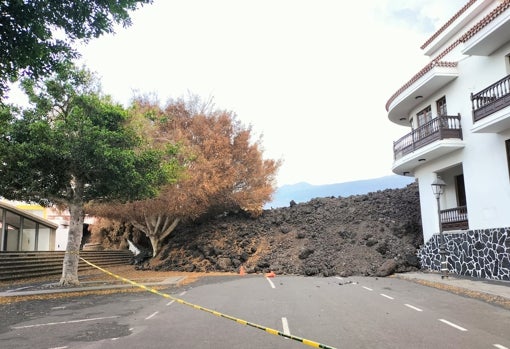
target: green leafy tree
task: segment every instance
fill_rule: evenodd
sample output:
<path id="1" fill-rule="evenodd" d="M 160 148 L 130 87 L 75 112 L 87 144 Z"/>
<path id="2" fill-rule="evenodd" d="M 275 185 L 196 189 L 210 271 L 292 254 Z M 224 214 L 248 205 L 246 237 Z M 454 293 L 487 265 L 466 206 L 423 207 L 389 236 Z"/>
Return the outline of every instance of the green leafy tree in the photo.
<path id="1" fill-rule="evenodd" d="M 25 80 L 21 83 L 34 107 L 24 110 L 20 110 L 4 107 L 1 114 L 0 149 L 0 195 L 8 199 L 34 202 L 44 205 L 55 205 L 67 208 L 71 217 L 68 242 L 60 284 L 78 284 L 78 256 L 82 235 L 85 204 L 92 202 L 128 201 L 157 195 L 158 189 L 161 185 L 171 182 L 177 175 L 180 166 L 174 160 L 178 149 L 169 143 L 166 148 L 155 149 L 146 144 L 128 124 L 128 112 L 121 106 L 115 103 L 107 96 L 102 96 L 92 74 L 85 70 L 72 67 L 62 70 L 38 85 L 31 80 Z"/>
<path id="2" fill-rule="evenodd" d="M 86 40 L 100 36 L 106 33 L 113 33 L 115 23 L 128 27 L 131 23 L 129 11 L 134 10 L 140 5 L 151 3 L 153 0 L 60 0 L 33 0 L 29 1 L 15 0 L 0 1 L 0 99 L 4 96 L 9 81 L 16 81 L 20 75 L 35 78 L 46 76 L 55 70 L 58 64 L 69 61 L 78 55 L 72 44 L 78 40 Z"/>

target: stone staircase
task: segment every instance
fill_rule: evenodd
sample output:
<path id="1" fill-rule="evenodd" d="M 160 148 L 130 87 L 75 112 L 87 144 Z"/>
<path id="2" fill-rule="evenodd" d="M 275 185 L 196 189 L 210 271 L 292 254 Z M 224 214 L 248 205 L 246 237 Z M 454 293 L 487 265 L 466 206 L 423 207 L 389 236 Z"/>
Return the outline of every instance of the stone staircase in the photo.
<path id="1" fill-rule="evenodd" d="M 66 251 L 32 251 L 28 252 L 14 251 L 12 252 L 0 252 L 0 281 L 4 281 L 61 274 L 64 255 Z M 80 251 L 80 256 L 86 260 L 101 267 L 120 265 L 128 265 L 134 255 L 128 250 L 96 251 Z M 93 267 L 80 260 L 79 265 L 79 271 L 93 269 Z"/>

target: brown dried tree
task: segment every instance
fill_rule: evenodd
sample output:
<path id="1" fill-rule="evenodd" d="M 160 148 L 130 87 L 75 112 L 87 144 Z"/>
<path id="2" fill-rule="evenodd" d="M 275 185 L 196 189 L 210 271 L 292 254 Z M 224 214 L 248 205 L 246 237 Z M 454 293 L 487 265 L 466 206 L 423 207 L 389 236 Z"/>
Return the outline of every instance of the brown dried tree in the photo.
<path id="1" fill-rule="evenodd" d="M 263 159 L 260 138 L 253 143 L 250 127 L 244 127 L 237 119 L 234 113 L 222 110 L 214 110 L 211 103 L 203 103 L 198 99 L 170 101 L 164 110 L 147 98 L 140 98 L 133 103 L 132 111 L 138 115 L 139 129 L 147 140 L 155 147 L 170 144 L 179 144 L 181 163 L 185 165 L 185 170 L 176 183 L 164 187 L 156 198 L 124 204 L 92 207 L 89 212 L 93 214 L 115 220 L 128 222 L 141 231 L 151 240 L 154 258 L 160 251 L 162 242 L 177 226 L 180 222 L 193 220 L 208 215 L 214 215 L 230 211 L 243 210 L 255 216 L 260 214 L 265 203 L 269 202 L 275 189 L 274 182 L 276 173 L 280 165 L 280 161 Z"/>

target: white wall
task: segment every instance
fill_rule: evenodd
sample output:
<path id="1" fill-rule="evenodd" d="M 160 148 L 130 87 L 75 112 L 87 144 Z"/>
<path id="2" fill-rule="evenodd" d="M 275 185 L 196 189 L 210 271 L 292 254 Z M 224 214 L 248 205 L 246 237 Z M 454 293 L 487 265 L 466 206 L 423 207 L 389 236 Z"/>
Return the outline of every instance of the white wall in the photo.
<path id="1" fill-rule="evenodd" d="M 66 250 L 68 239 L 68 230 L 69 230 L 67 225 L 59 225 L 57 229 L 56 228 L 55 248 L 56 251 Z"/>
<path id="2" fill-rule="evenodd" d="M 441 199 L 441 209 L 457 207 L 454 178 L 459 170 L 463 170 L 470 229 L 478 229 L 504 227 L 510 226 L 510 179 L 505 144 L 505 140 L 510 138 L 510 129 L 501 134 L 487 133 L 472 133 L 473 122 L 470 94 L 478 92 L 507 75 L 510 68 L 507 56 L 510 52 L 510 42 L 489 57 L 468 56 L 459 56 L 460 47 L 445 60 L 458 61 L 459 77 L 427 99 L 411 112 L 411 116 L 431 104 L 433 116 L 437 116 L 435 101 L 446 95 L 448 115 L 460 113 L 465 147 L 461 150 L 434 160 L 428 161 L 415 170 L 414 176 L 419 180 L 421 209 L 424 240 L 428 241 L 433 234 L 438 232 L 439 224 L 437 214 L 437 206 L 430 185 L 436 177 L 435 173 L 441 173 L 447 185 L 445 194 Z"/>
<path id="3" fill-rule="evenodd" d="M 445 192 L 440 198 L 440 203 L 441 209 L 453 208 L 457 206 L 455 190 L 455 185 L 453 181 L 453 173 L 457 174 L 460 165 L 462 161 L 462 149 L 441 158 L 424 164 L 417 169 L 414 176 L 418 179 L 419 187 L 423 234 L 425 242 L 429 240 L 432 235 L 439 232 L 439 219 L 437 211 L 437 202 L 432 190 L 431 184 L 436 178 L 437 173 L 448 175 L 440 177 L 446 182 Z"/>
<path id="4" fill-rule="evenodd" d="M 466 150 L 467 154 L 464 164 L 466 190 L 470 228 L 475 229 L 490 228 L 510 226 L 510 185 L 508 173 L 508 165 L 506 157 L 505 138 L 500 135 L 494 134 L 482 134 L 478 135 L 473 135 L 473 141 Z"/>

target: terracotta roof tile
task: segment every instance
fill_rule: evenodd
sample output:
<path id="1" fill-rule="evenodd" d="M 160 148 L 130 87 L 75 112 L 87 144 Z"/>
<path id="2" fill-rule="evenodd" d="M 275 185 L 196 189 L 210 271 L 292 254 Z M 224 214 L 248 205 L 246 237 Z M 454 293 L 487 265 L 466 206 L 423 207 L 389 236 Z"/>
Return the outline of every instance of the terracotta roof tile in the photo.
<path id="1" fill-rule="evenodd" d="M 419 48 L 424 49 L 435 39 L 461 15 L 471 6 L 478 0 L 471 0 L 463 6 L 460 10 L 437 31 Z"/>
<path id="2" fill-rule="evenodd" d="M 386 104 L 386 111 L 388 111 L 391 103 L 404 91 L 434 67 L 437 66 L 457 66 L 457 62 L 444 62 L 440 60 L 445 57 L 445 56 L 461 43 L 465 42 L 509 8 L 510 8 L 510 0 L 503 0 L 500 5 L 493 10 L 464 34 L 459 39 L 455 41 L 415 75 L 405 84 L 394 93 L 389 99 Z M 458 12 L 456 16 L 459 15 L 476 0 L 474 0 L 469 2 Z M 437 33 L 439 33 L 449 25 L 444 25 Z"/>
<path id="3" fill-rule="evenodd" d="M 394 93 L 390 98 L 386 104 L 386 111 L 389 111 L 389 106 L 396 98 L 399 95 L 408 88 L 415 82 L 435 67 L 456 67 L 458 64 L 458 62 L 451 62 L 434 60 L 423 68 L 416 74 L 405 84 Z"/>
<path id="4" fill-rule="evenodd" d="M 493 10 L 486 16 L 476 24 L 461 37 L 458 41 L 465 42 L 468 40 L 497 17 L 509 8 L 510 8 L 510 0 L 505 0 L 497 7 Z"/>

